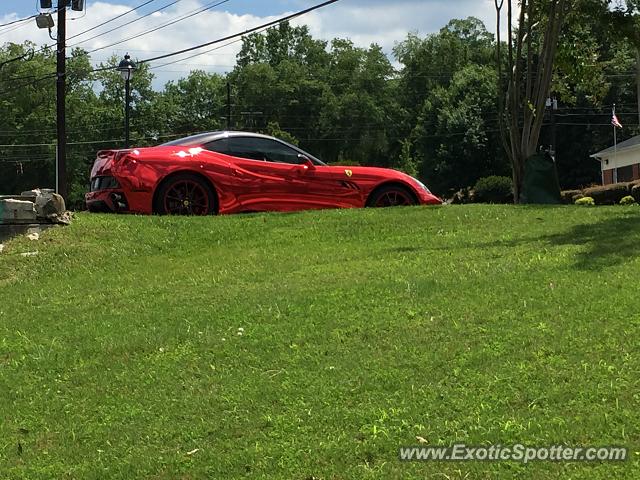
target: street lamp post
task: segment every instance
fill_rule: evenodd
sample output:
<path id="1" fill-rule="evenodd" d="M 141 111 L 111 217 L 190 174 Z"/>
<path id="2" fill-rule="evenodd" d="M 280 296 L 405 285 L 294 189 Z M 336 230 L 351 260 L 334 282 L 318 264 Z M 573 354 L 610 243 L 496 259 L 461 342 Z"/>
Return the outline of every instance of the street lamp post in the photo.
<path id="1" fill-rule="evenodd" d="M 117 70 L 121 73 L 122 77 L 125 81 L 125 148 L 130 148 L 130 114 L 131 92 L 130 84 L 133 74 L 137 67 L 133 61 L 131 61 L 129 54 L 126 54 L 123 60 L 119 63 Z"/>

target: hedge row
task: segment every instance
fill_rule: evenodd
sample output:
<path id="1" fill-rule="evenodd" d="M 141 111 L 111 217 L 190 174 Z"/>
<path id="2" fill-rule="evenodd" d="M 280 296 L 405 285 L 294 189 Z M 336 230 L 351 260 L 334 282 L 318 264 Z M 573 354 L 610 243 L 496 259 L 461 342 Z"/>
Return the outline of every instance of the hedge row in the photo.
<path id="1" fill-rule="evenodd" d="M 582 197 L 590 197 L 594 199 L 596 205 L 612 205 L 619 204 L 624 197 L 631 195 L 636 201 L 640 203 L 640 180 L 631 182 L 619 183 L 610 185 L 590 187 L 582 190 L 568 190 L 562 192 L 562 199 L 565 204 L 573 204 Z"/>

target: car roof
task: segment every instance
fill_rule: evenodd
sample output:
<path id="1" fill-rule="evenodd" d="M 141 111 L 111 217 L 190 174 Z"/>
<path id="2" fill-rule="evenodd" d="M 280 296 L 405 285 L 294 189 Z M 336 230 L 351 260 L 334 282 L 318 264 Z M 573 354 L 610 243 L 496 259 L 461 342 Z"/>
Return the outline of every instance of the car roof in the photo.
<path id="1" fill-rule="evenodd" d="M 161 144 L 161 146 L 192 146 L 201 145 L 221 138 L 240 137 L 249 137 L 270 139 L 274 140 L 278 140 L 277 138 L 270 136 L 251 132 L 235 131 L 215 131 L 213 132 L 207 132 L 185 137 Z"/>
<path id="2" fill-rule="evenodd" d="M 270 139 L 285 145 L 303 154 L 308 157 L 314 162 L 321 165 L 326 165 L 321 160 L 296 146 L 272 136 L 257 133 L 240 131 L 216 131 L 210 132 L 202 133 L 182 138 L 161 144 L 160 146 L 179 146 L 192 147 L 201 146 L 210 142 L 224 138 L 241 137 L 248 137 Z"/>

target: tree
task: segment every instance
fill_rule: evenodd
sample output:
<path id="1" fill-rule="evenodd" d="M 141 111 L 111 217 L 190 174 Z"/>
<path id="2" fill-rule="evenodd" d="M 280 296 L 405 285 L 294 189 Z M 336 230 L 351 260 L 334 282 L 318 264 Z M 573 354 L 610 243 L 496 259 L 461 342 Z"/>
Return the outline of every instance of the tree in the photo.
<path id="1" fill-rule="evenodd" d="M 611 63 L 602 52 L 612 51 L 610 47 L 622 37 L 632 44 L 640 45 L 640 31 L 637 18 L 639 0 L 614 1 L 610 0 L 521 0 L 516 3 L 512 0 L 494 0 L 497 14 L 497 53 L 500 82 L 498 91 L 504 145 L 511 161 L 516 202 L 520 201 L 525 161 L 537 151 L 544 120 L 545 103 L 552 88 L 571 105 L 582 99 L 595 106 L 610 93 L 610 85 L 604 74 Z M 501 41 L 501 13 L 506 9 L 507 16 L 506 54 L 502 55 L 505 46 Z M 520 7 L 517 24 L 513 20 L 516 6 Z"/>
<path id="2" fill-rule="evenodd" d="M 421 38 L 412 33 L 394 49 L 394 54 L 403 67 L 400 73 L 397 90 L 401 105 L 400 136 L 406 139 L 403 143 L 405 151 L 399 156 L 398 165 L 402 165 L 402 159 L 407 157 L 406 148 L 410 146 L 420 174 L 431 187 L 442 195 L 451 190 L 473 185 L 479 177 L 503 173 L 505 158 L 498 146 L 495 94 L 497 78 L 494 65 L 495 42 L 480 20 L 470 17 L 463 20 L 452 20 L 436 34 Z"/>
<path id="3" fill-rule="evenodd" d="M 516 204 L 520 201 L 523 185 L 526 160 L 537 152 L 544 119 L 545 102 L 548 97 L 553 76 L 553 66 L 562 27 L 568 11 L 571 7 L 572 0 L 519 0 L 520 11 L 517 28 L 513 23 L 514 5 L 513 0 L 494 0 L 497 13 L 497 46 L 498 72 L 500 80 L 498 91 L 502 139 L 512 165 L 514 196 Z M 507 12 L 507 36 L 506 77 L 503 84 L 502 67 L 501 16 L 506 1 Z"/>
<path id="4" fill-rule="evenodd" d="M 441 86 L 435 88 L 429 93 L 412 134 L 418 154 L 422 158 L 421 172 L 435 191 L 443 193 L 474 185 L 479 178 L 494 175 L 502 175 L 508 172 L 508 163 L 501 149 L 497 125 L 495 103 L 495 92 L 497 77 L 494 69 L 488 66 L 469 65 L 455 74 L 447 87 Z"/>
<path id="5" fill-rule="evenodd" d="M 166 83 L 163 94 L 153 104 L 153 117 L 161 120 L 161 125 L 157 126 L 165 132 L 173 135 L 188 134 L 221 129 L 225 123 L 223 119 L 226 109 L 226 80 L 220 74 L 209 74 L 198 70 L 190 72 L 189 77 Z"/>

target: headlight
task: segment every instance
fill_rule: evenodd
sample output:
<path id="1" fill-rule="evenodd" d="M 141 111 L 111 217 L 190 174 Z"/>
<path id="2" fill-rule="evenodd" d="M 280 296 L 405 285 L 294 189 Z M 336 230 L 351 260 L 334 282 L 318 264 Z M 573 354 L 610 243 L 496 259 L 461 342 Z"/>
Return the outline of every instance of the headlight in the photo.
<path id="1" fill-rule="evenodd" d="M 431 194 L 432 193 L 425 184 L 424 184 L 419 180 L 415 178 L 412 177 L 417 184 L 422 188 L 429 194 Z"/>

